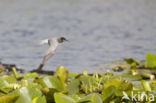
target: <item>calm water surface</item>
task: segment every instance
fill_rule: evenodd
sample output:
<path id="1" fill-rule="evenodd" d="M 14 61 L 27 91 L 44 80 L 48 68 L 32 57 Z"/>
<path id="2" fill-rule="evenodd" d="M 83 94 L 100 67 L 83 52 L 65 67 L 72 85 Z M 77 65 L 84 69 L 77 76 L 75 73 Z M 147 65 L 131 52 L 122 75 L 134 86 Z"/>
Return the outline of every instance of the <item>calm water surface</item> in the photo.
<path id="1" fill-rule="evenodd" d="M 98 64 L 106 64 L 116 60 L 123 60 L 124 57 L 132 57 L 138 60 L 143 60 L 147 52 L 151 52 L 156 53 L 156 0 L 0 0 L 0 60 L 5 63 L 11 63 L 15 64 L 19 67 L 29 70 L 37 68 L 48 46 L 44 45 L 42 46 L 38 45 L 38 42 L 43 39 L 50 37 L 60 36 L 64 36 L 68 38 L 70 42 L 62 44 L 55 55 L 47 63 L 43 69 L 50 70 L 55 70 L 56 66 L 62 65 L 69 69 L 69 71 L 74 72 L 81 72 L 86 69 L 91 72 L 94 72 L 95 70 L 91 68 L 101 66 Z"/>

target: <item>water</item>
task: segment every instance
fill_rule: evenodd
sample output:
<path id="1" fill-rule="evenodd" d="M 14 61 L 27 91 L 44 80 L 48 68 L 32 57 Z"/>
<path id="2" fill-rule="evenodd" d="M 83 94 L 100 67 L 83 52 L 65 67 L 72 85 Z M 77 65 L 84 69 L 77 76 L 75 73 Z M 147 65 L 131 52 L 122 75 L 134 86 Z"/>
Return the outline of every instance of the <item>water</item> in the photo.
<path id="1" fill-rule="evenodd" d="M 144 60 L 146 53 L 151 52 L 156 53 L 156 1 L 154 0 L 0 0 L 0 60 L 4 63 L 8 63 L 15 64 L 19 67 L 25 68 L 27 70 L 31 70 L 37 68 L 42 59 L 44 53 L 48 47 L 47 45 L 42 46 L 38 45 L 38 42 L 43 39 L 51 37 L 60 36 L 64 36 L 70 40 L 70 42 L 65 43 L 60 46 L 56 54 L 47 63 L 43 69 L 50 70 L 55 70 L 57 66 L 62 65 L 69 69 L 70 72 L 81 72 L 86 69 L 91 72 L 96 72 L 92 67 L 97 67 L 101 64 L 106 64 L 116 60 L 123 60 L 124 57 L 132 57 L 138 60 Z"/>

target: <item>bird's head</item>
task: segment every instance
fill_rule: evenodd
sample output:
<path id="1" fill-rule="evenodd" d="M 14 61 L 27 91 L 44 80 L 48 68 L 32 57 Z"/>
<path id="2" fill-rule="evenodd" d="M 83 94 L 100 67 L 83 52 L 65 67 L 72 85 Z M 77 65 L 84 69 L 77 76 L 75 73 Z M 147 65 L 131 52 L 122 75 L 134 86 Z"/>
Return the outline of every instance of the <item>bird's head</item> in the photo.
<path id="1" fill-rule="evenodd" d="M 68 41 L 65 37 L 59 37 L 58 40 L 59 43 L 64 43 L 62 42 Z"/>

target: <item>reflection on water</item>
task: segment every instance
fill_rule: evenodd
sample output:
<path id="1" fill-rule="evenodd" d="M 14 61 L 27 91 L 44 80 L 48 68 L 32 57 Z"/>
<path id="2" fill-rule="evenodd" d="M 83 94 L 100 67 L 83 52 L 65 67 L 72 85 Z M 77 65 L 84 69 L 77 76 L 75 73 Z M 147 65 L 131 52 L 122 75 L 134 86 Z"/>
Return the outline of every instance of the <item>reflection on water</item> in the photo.
<path id="1" fill-rule="evenodd" d="M 86 69 L 90 71 L 94 71 L 91 67 L 96 67 L 100 64 L 110 63 L 112 61 L 117 60 L 121 60 L 125 57 L 133 57 L 139 60 L 143 60 L 147 52 L 151 52 L 156 53 L 156 42 L 155 38 L 156 34 L 156 4 L 155 0 L 88 0 L 0 0 L 0 58 L 3 62 L 8 63 L 14 63 L 23 68 L 30 70 L 36 68 L 39 64 L 43 56 L 47 46 L 42 46 L 38 45 L 39 40 L 44 39 L 50 37 L 61 36 L 65 36 L 71 41 L 62 45 L 61 45 L 56 54 L 46 65 L 43 69 L 55 70 L 56 66 L 62 65 L 68 68 L 72 72 L 82 72 L 82 70 Z"/>

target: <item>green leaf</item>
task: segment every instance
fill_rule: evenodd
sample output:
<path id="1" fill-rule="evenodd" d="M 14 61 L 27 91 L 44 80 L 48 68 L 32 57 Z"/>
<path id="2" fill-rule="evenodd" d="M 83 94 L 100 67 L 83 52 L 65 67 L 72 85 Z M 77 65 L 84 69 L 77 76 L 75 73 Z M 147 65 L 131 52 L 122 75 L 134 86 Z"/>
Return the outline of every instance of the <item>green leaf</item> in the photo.
<path id="1" fill-rule="evenodd" d="M 37 102 L 39 98 L 40 97 L 36 97 L 32 99 L 31 103 L 37 103 Z"/>
<path id="2" fill-rule="evenodd" d="M 60 93 L 56 93 L 54 94 L 55 102 L 58 103 L 76 103 L 76 102 L 72 97 L 64 95 L 65 94 Z"/>
<path id="3" fill-rule="evenodd" d="M 104 84 L 104 89 L 105 89 L 111 86 L 114 86 L 118 89 L 122 83 L 122 81 L 118 78 L 115 78 L 107 80 Z"/>
<path id="4" fill-rule="evenodd" d="M 17 72 L 15 67 L 13 67 L 12 70 L 15 77 L 17 80 L 19 77 L 18 72 Z"/>
<path id="5" fill-rule="evenodd" d="M 142 82 L 141 80 L 144 90 L 148 91 L 152 91 L 151 85 L 150 85 L 149 81 L 142 80 Z"/>
<path id="6" fill-rule="evenodd" d="M 94 93 L 92 94 L 91 94 L 82 98 L 77 102 L 80 103 L 84 103 L 88 102 L 95 103 L 103 103 L 101 98 L 100 95 L 99 95 L 95 93 Z"/>
<path id="7" fill-rule="evenodd" d="M 10 95 L 3 95 L 5 96 L 0 96 L 0 103 L 15 103 L 15 102 L 18 98 L 18 96 Z"/>
<path id="8" fill-rule="evenodd" d="M 118 89 L 124 91 L 132 90 L 133 88 L 133 84 L 132 83 L 124 82 L 123 82 Z"/>
<path id="9" fill-rule="evenodd" d="M 26 79 L 33 79 L 39 77 L 37 73 L 35 71 L 34 73 L 31 73 L 24 75 L 25 80 Z"/>
<path id="10" fill-rule="evenodd" d="M 75 73 L 68 73 L 68 79 L 73 78 L 75 78 L 79 76 L 81 74 Z"/>
<path id="11" fill-rule="evenodd" d="M 68 71 L 65 67 L 61 66 L 59 66 L 56 71 L 56 76 L 61 80 L 64 90 L 65 88 L 66 83 L 68 76 Z"/>
<path id="12" fill-rule="evenodd" d="M 142 76 L 140 75 L 134 75 L 128 74 L 125 74 L 121 75 L 122 79 L 125 80 L 130 80 L 135 81 L 143 79 L 142 78 Z"/>
<path id="13" fill-rule="evenodd" d="M 80 82 L 78 79 L 75 79 L 71 81 L 66 88 L 67 88 L 67 92 L 70 94 L 75 94 L 79 92 L 79 88 Z"/>
<path id="14" fill-rule="evenodd" d="M 9 93 L 9 91 L 13 89 L 15 86 L 20 86 L 17 84 L 17 80 L 13 77 L 9 76 L 4 75 L 6 76 L 1 77 L 0 80 L 0 91 L 4 93 Z"/>
<path id="15" fill-rule="evenodd" d="M 45 88 L 53 88 L 59 91 L 64 90 L 63 84 L 62 83 L 57 77 L 53 76 L 47 76 L 40 79 L 40 84 Z"/>
<path id="16" fill-rule="evenodd" d="M 0 78 L 0 87 L 7 86 L 14 83 L 18 83 L 17 82 L 16 78 L 15 78 L 11 76 L 6 76 L 6 75 Z"/>
<path id="17" fill-rule="evenodd" d="M 65 82 L 67 80 L 68 76 L 68 71 L 65 67 L 61 66 L 59 66 L 56 71 L 56 76 L 60 78 L 61 81 Z"/>
<path id="18" fill-rule="evenodd" d="M 9 94 L 15 95 L 19 95 L 19 97 L 15 103 L 31 103 L 34 97 L 41 97 L 42 96 L 42 92 L 37 88 L 32 87 L 28 86 L 29 87 L 23 87 L 14 91 L 11 93 Z"/>
<path id="19" fill-rule="evenodd" d="M 48 103 L 45 96 L 41 96 L 41 98 L 40 96 L 37 103 Z M 52 103 L 52 101 L 49 101 L 49 103 Z"/>
<path id="20" fill-rule="evenodd" d="M 41 89 L 44 94 L 46 97 L 47 102 L 49 103 L 54 102 L 54 93 L 58 91 L 57 90 L 52 88 L 43 88 Z"/>
<path id="21" fill-rule="evenodd" d="M 107 103 L 115 93 L 116 92 L 116 88 L 113 86 L 111 86 L 103 90 L 102 95 L 102 100 L 105 102 L 103 103 Z"/>
<path id="22" fill-rule="evenodd" d="M 40 97 L 36 96 L 38 97 L 34 97 L 31 102 L 32 103 L 47 103 L 46 100 L 45 96 Z M 50 103 L 51 103 L 51 102 L 50 101 Z"/>
<path id="23" fill-rule="evenodd" d="M 127 62 L 127 63 L 132 65 L 133 64 L 139 65 L 137 64 L 139 64 L 135 59 L 131 58 L 126 58 L 123 60 Z"/>
<path id="24" fill-rule="evenodd" d="M 151 53 L 148 53 L 146 57 L 146 61 L 147 67 L 152 68 L 156 68 L 156 55 Z"/>

